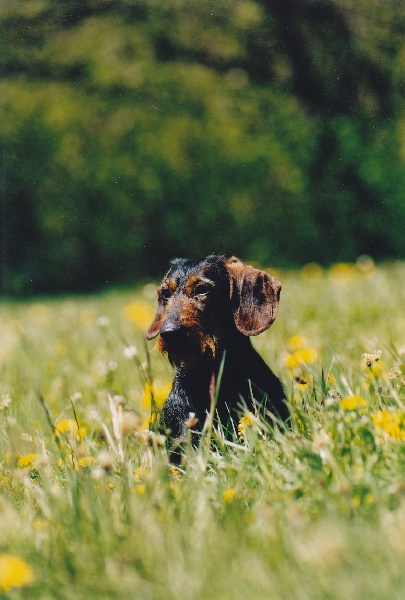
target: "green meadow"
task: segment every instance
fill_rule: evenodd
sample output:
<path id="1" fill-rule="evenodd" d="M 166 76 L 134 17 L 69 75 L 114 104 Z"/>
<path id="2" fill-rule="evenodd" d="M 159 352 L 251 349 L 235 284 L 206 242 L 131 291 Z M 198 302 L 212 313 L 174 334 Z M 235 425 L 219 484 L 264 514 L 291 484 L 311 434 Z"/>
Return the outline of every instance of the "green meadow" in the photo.
<path id="1" fill-rule="evenodd" d="M 143 336 L 156 307 L 155 288 L 151 283 L 134 290 L 112 290 L 94 295 L 0 302 L 0 597 L 49 599 L 230 600 L 404 599 L 405 587 L 405 263 L 375 266 L 367 257 L 354 264 L 336 264 L 327 271 L 311 263 L 298 271 L 275 272 L 283 284 L 279 314 L 272 328 L 252 341 L 283 382 L 292 412 L 292 431 L 271 427 L 251 414 L 243 414 L 232 440 L 225 440 L 216 421 L 205 429 L 198 447 L 187 446 L 180 466 L 169 465 L 166 436 L 156 426 L 155 409 L 161 406 L 170 388 L 172 370 L 166 358 L 153 353 L 153 343 L 145 344 Z"/>

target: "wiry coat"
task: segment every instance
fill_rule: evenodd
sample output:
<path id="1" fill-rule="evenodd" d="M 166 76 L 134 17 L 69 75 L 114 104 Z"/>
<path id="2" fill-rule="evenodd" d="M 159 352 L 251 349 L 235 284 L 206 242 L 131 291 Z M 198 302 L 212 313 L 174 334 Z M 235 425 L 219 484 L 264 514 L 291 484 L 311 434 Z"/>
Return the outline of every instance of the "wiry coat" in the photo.
<path id="1" fill-rule="evenodd" d="M 167 353 L 171 363 L 177 367 L 171 391 L 164 405 L 162 414 L 165 425 L 170 431 L 173 438 L 181 439 L 185 435 L 190 413 L 195 413 L 201 427 L 209 411 L 215 387 L 217 385 L 217 415 L 224 427 L 238 415 L 242 402 L 251 410 L 264 401 L 266 409 L 285 422 L 289 416 L 283 389 L 280 382 L 253 347 L 249 336 L 258 335 L 272 324 L 277 314 L 281 284 L 273 277 L 265 272 L 246 265 L 234 257 L 225 260 L 217 255 L 198 260 L 175 259 L 158 290 L 158 307 L 156 315 L 146 335 L 148 341 L 160 334 L 157 347 L 160 352 Z M 218 382 L 221 365 L 223 374 Z"/>

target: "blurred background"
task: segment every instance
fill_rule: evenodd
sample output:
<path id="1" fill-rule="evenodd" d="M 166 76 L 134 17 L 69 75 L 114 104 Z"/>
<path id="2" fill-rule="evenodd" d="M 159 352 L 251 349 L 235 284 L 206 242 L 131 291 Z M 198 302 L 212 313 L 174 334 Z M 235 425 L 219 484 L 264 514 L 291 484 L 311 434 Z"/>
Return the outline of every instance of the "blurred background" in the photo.
<path id="1" fill-rule="evenodd" d="M 13 295 L 91 290 L 112 285 L 129 285 L 164 274 L 170 257 L 222 253 L 282 268 L 298 267 L 312 261 L 326 266 L 336 261 L 353 261 L 364 253 L 378 260 L 405 258 L 405 123 L 404 112 L 405 10 L 401 0 L 160 0 L 7 0 L 0 3 L 0 154 L 1 164 L 0 197 L 0 294 Z"/>

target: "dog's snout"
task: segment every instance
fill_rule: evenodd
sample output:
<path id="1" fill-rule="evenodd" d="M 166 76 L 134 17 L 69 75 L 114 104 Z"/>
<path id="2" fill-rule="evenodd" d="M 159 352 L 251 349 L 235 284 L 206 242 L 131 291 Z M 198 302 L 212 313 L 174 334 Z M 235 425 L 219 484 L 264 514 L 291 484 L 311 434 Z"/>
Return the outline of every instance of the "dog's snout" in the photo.
<path id="1" fill-rule="evenodd" d="M 167 319 L 163 325 L 160 330 L 160 335 L 165 339 L 172 337 L 180 333 L 181 329 L 181 324 L 177 320 L 171 319 Z"/>

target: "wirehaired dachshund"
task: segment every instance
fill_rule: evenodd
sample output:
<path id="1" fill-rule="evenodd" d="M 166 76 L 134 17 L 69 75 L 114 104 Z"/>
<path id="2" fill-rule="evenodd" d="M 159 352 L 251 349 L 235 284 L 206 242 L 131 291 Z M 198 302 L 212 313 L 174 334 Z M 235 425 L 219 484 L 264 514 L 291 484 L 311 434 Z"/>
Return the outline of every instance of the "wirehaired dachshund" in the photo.
<path id="1" fill-rule="evenodd" d="M 146 334 L 147 341 L 159 336 L 157 348 L 160 353 L 165 353 L 176 370 L 172 388 L 164 405 L 162 415 L 165 427 L 169 429 L 171 437 L 180 440 L 184 438 L 189 424 L 190 413 L 194 413 L 201 429 L 209 412 L 216 384 L 216 414 L 223 426 L 227 427 L 239 416 L 242 405 L 253 411 L 264 403 L 266 410 L 284 422 L 290 418 L 281 383 L 253 347 L 250 338 L 263 332 L 274 322 L 278 310 L 281 285 L 275 278 L 264 271 L 245 264 L 235 257 L 226 260 L 220 256 L 212 255 L 199 260 L 173 259 L 169 270 L 158 288 L 158 308 L 152 324 Z"/>

